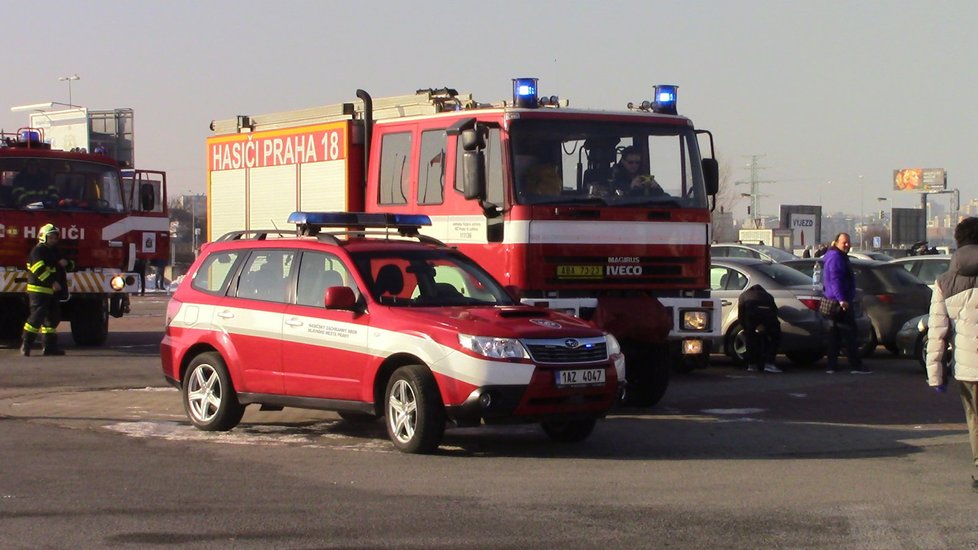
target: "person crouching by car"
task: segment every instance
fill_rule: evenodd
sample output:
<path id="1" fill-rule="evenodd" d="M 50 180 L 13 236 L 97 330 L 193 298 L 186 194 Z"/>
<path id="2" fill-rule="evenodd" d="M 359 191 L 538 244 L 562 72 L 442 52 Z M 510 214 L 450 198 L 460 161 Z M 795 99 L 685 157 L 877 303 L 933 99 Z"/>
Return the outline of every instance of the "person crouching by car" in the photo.
<path id="1" fill-rule="evenodd" d="M 743 327 L 746 343 L 746 355 L 748 366 L 748 371 L 755 372 L 762 369 L 766 372 L 773 373 L 779 373 L 783 372 L 775 364 L 775 358 L 780 345 L 781 333 L 776 304 L 772 295 L 759 285 L 755 284 L 744 291 L 740 296 L 738 302 L 738 318 Z"/>
<path id="2" fill-rule="evenodd" d="M 60 298 L 62 292 L 66 291 L 67 282 L 65 272 L 73 269 L 73 262 L 62 258 L 57 248 L 60 238 L 59 229 L 52 224 L 46 224 L 39 229 L 38 243 L 29 254 L 27 264 L 29 274 L 27 288 L 30 313 L 24 325 L 22 343 L 20 351 L 23 356 L 30 356 L 31 347 L 38 334 L 42 335 L 43 355 L 64 355 L 64 351 L 59 348 L 57 342 L 57 327 L 61 319 Z"/>

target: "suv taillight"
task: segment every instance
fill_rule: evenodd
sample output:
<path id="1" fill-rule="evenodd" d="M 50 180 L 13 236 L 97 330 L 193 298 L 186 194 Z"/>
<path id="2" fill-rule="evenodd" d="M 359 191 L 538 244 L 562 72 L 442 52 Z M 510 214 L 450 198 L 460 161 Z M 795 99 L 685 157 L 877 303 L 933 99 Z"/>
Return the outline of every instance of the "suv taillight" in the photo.
<path id="1" fill-rule="evenodd" d="M 181 302 L 174 298 L 172 298 L 168 301 L 165 320 L 165 327 L 168 327 L 179 311 L 181 304 Z"/>

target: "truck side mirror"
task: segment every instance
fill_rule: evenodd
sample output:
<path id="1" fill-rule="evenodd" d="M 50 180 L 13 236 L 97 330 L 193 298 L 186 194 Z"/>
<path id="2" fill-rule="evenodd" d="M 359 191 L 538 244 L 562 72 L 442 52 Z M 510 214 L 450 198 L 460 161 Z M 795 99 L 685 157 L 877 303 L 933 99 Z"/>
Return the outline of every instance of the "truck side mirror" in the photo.
<path id="1" fill-rule="evenodd" d="M 142 211 L 153 211 L 155 207 L 155 191 L 152 184 L 148 183 L 145 183 L 140 186 L 140 206 Z"/>
<path id="2" fill-rule="evenodd" d="M 482 150 L 464 151 L 462 161 L 463 193 L 466 200 L 483 199 L 485 195 L 486 182 L 484 154 Z"/>
<path id="3" fill-rule="evenodd" d="M 717 159 L 712 158 L 704 158 L 702 161 L 702 168 L 707 195 L 713 196 L 717 194 L 719 189 L 719 171 Z"/>

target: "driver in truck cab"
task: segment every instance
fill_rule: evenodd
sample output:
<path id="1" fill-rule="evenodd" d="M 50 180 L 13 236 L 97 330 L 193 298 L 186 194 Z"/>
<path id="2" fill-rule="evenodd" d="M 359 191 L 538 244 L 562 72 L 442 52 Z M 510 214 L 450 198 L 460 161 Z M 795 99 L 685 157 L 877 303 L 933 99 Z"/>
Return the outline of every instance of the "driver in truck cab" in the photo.
<path id="1" fill-rule="evenodd" d="M 642 158 L 640 150 L 635 146 L 628 146 L 621 151 L 620 160 L 614 167 L 612 173 L 612 192 L 621 196 L 639 196 L 643 195 L 656 196 L 666 194 L 662 188 L 652 175 L 642 174 Z"/>

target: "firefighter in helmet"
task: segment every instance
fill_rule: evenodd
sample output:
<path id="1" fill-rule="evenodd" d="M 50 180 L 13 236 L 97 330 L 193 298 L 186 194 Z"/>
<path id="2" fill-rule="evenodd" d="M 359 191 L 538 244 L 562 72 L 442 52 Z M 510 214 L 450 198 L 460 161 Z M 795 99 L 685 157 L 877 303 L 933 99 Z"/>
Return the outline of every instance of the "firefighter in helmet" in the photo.
<path id="1" fill-rule="evenodd" d="M 27 288 L 30 310 L 24 329 L 21 355 L 30 356 L 31 347 L 38 334 L 42 335 L 43 355 L 64 355 L 64 351 L 57 346 L 57 327 L 61 319 L 60 298 L 67 289 L 66 271 L 74 270 L 74 263 L 62 257 L 57 247 L 60 239 L 59 229 L 52 224 L 46 224 L 39 229 L 38 243 L 29 254 L 27 264 L 29 274 Z"/>

